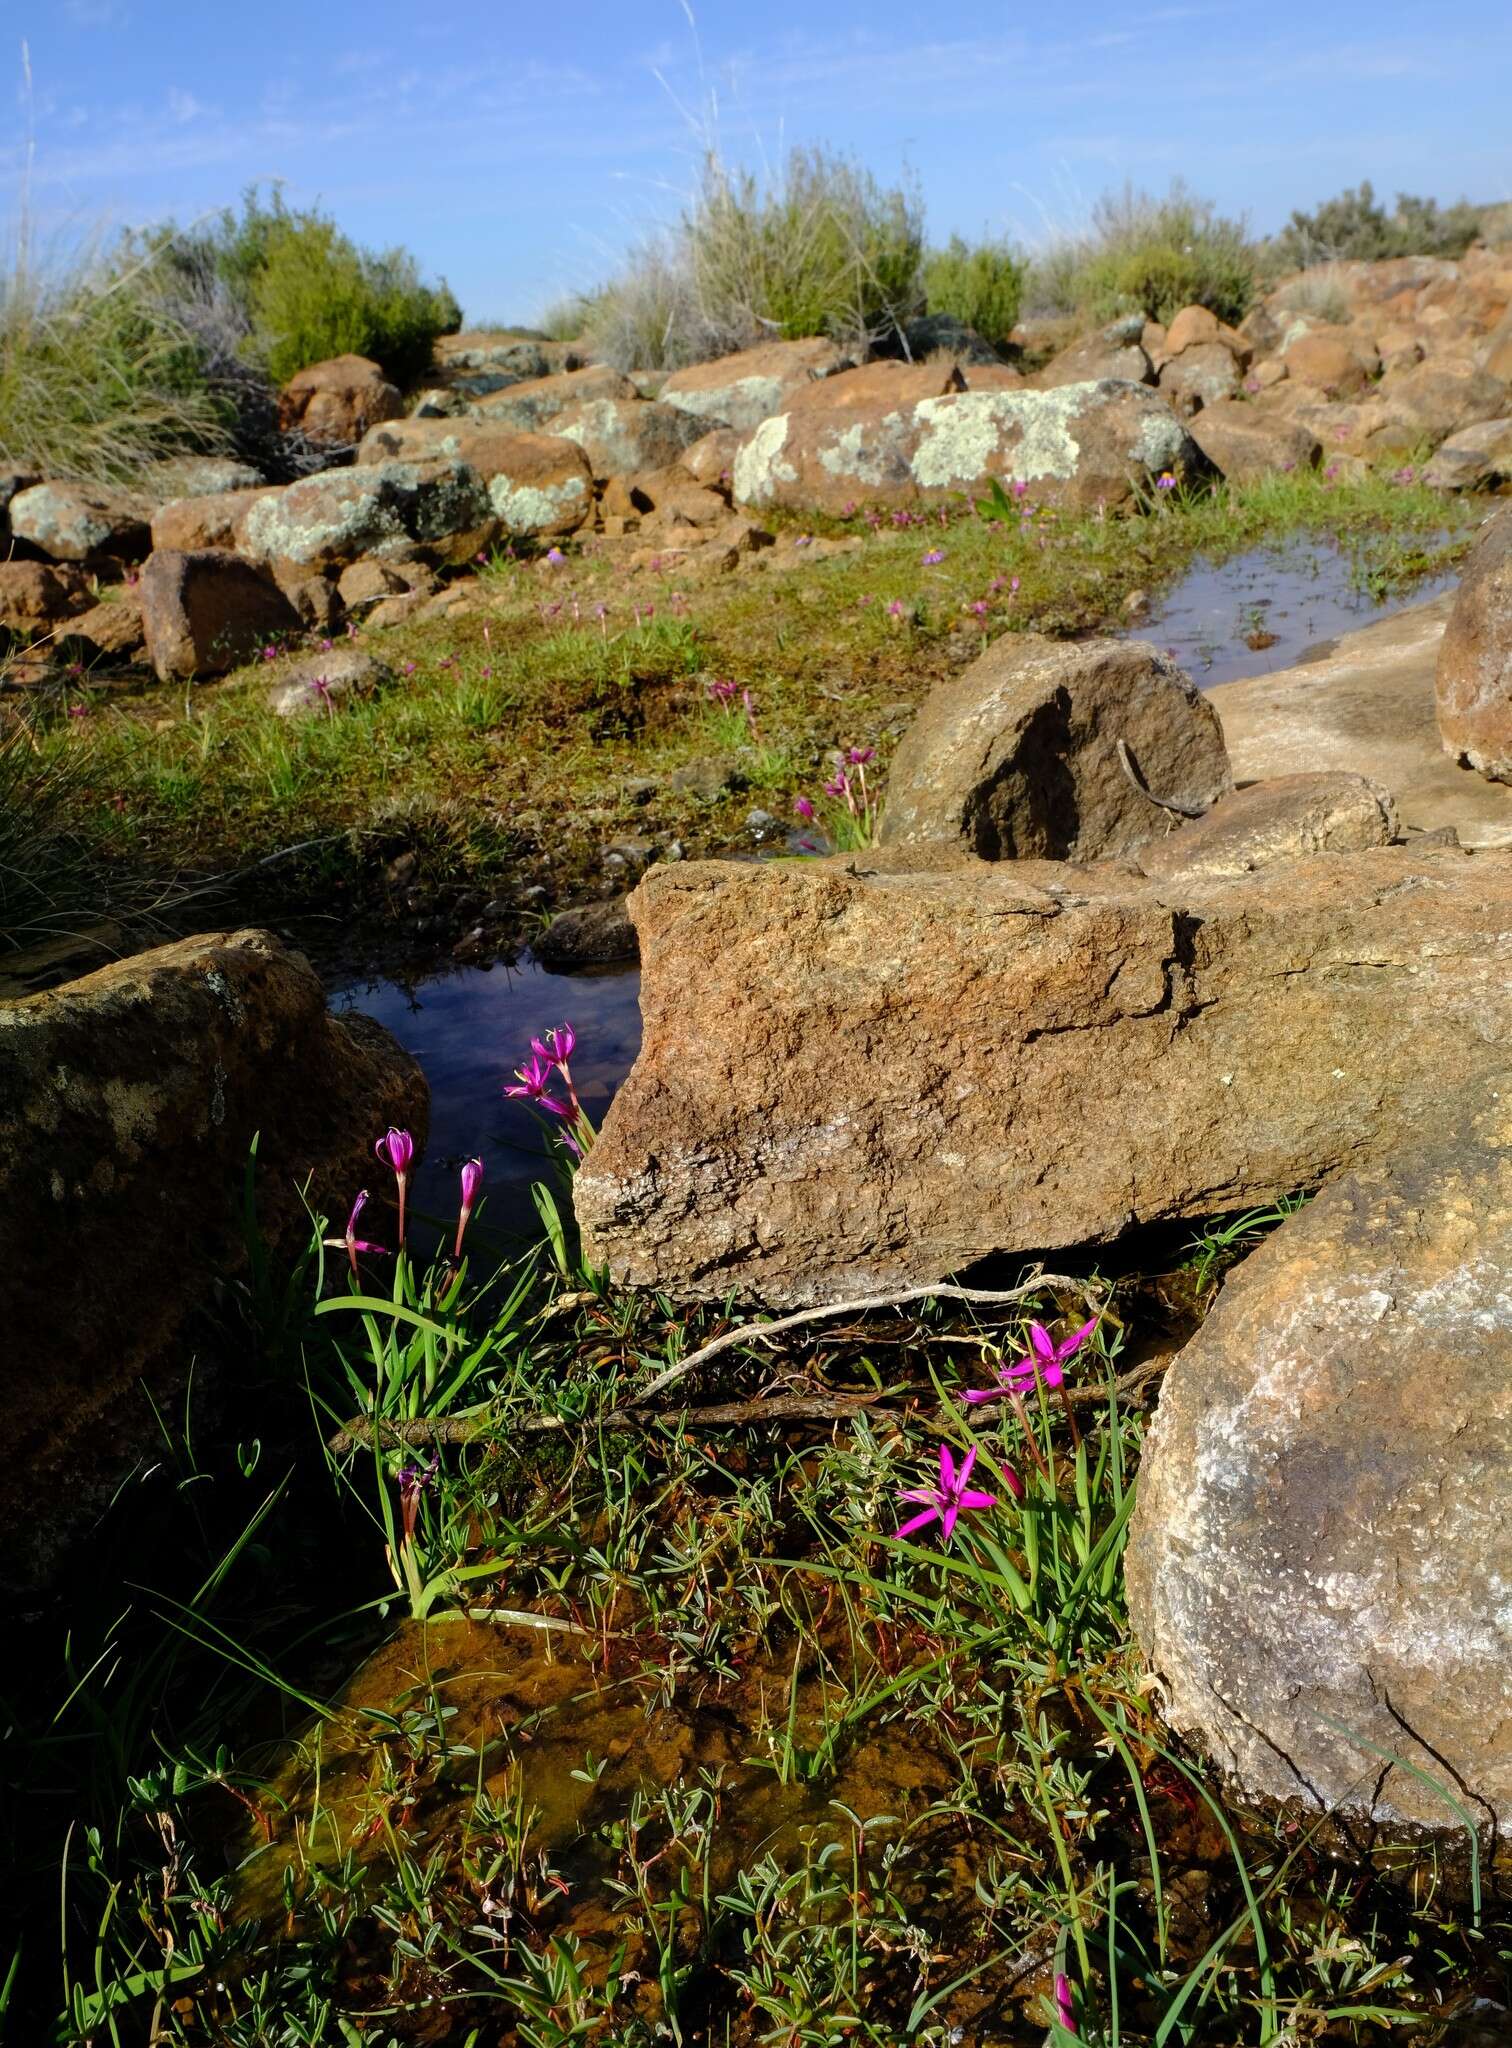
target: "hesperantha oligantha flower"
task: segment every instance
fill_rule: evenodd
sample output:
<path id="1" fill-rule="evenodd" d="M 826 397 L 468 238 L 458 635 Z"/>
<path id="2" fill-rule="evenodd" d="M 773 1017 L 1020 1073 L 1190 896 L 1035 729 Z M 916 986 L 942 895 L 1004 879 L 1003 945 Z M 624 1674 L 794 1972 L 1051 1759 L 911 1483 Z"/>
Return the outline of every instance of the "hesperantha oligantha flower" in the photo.
<path id="1" fill-rule="evenodd" d="M 1060 2025 L 1068 2032 L 1075 2032 L 1075 2016 L 1072 1989 L 1068 1978 L 1063 1974 L 1057 1973 L 1054 1978 L 1053 1995 Z"/>
<path id="2" fill-rule="evenodd" d="M 795 814 L 806 821 L 812 821 L 815 816 L 815 808 L 810 798 L 800 796 L 794 800 L 793 807 Z"/>
<path id="3" fill-rule="evenodd" d="M 575 1051 L 576 1041 L 575 1030 L 569 1022 L 531 1040 L 531 1049 L 538 1059 L 548 1064 L 565 1070 Z"/>
<path id="4" fill-rule="evenodd" d="M 997 1504 L 997 1496 L 969 1487 L 968 1481 L 977 1456 L 977 1447 L 971 1446 L 957 1469 L 949 1447 L 941 1444 L 939 1456 L 939 1482 L 937 1486 L 906 1489 L 899 1495 L 902 1502 L 922 1504 L 922 1512 L 912 1517 L 898 1528 L 896 1535 L 902 1539 L 938 1519 L 941 1525 L 942 1540 L 948 1545 L 960 1512 L 991 1507 Z M 1009 1468 L 1004 1468 L 1005 1480 L 1016 1495 L 1022 1492 L 1021 1484 Z"/>
<path id="5" fill-rule="evenodd" d="M 360 1216 L 369 1198 L 367 1190 L 358 1193 L 354 1201 L 343 1237 L 323 1239 L 323 1244 L 329 1247 L 346 1249 L 354 1278 L 358 1275 L 357 1257 L 359 1253 L 384 1253 L 386 1248 L 378 1244 L 359 1239 L 357 1232 Z"/>
<path id="6" fill-rule="evenodd" d="M 535 1055 L 516 1070 L 517 1085 L 506 1084 L 502 1092 L 508 1097 L 531 1101 L 550 1113 L 565 1118 L 570 1114 L 567 1104 L 552 1096 L 550 1090 L 554 1066 L 539 1055 Z"/>
<path id="7" fill-rule="evenodd" d="M 1041 1323 L 1031 1323 L 1029 1331 L 1030 1355 L 996 1369 L 997 1386 L 991 1388 L 967 1390 L 963 1398 L 970 1405 L 1005 1397 L 1020 1396 L 1032 1391 L 1037 1381 L 1051 1388 L 1059 1387 L 1064 1379 L 1064 1364 L 1085 1342 L 1097 1326 L 1094 1317 L 1057 1345 Z"/>
<path id="8" fill-rule="evenodd" d="M 411 1134 L 406 1130 L 391 1127 L 375 1145 L 376 1157 L 393 1171 L 396 1180 L 398 1208 L 398 1242 L 402 1248 L 405 1240 L 405 1214 L 408 1177 L 414 1154 L 414 1144 Z"/>
<path id="9" fill-rule="evenodd" d="M 481 1158 L 473 1157 L 465 1161 L 460 1171 L 460 1201 L 458 1222 L 454 1248 L 454 1257 L 460 1258 L 465 1232 L 484 1179 L 484 1168 Z"/>

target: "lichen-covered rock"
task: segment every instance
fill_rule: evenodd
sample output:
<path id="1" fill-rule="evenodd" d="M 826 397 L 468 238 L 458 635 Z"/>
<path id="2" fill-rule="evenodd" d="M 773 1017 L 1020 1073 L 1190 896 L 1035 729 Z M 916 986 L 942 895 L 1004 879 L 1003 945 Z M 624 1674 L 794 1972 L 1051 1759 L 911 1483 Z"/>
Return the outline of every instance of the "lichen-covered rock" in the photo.
<path id="1" fill-rule="evenodd" d="M 16 492 L 7 507 L 11 533 L 55 561 L 78 562 L 105 560 L 136 561 L 146 554 L 150 543 L 148 528 L 138 501 L 129 493 L 92 485 L 58 482 L 44 482 Z"/>
<path id="2" fill-rule="evenodd" d="M 855 359 L 828 339 L 814 337 L 766 344 L 674 372 L 662 385 L 659 400 L 697 418 L 705 428 L 724 426 L 747 432 L 782 409 L 811 383 L 849 368 Z"/>
<path id="3" fill-rule="evenodd" d="M 1031 380 L 1035 388 L 1047 390 L 1080 383 L 1115 380 L 1145 384 L 1154 383 L 1154 370 L 1141 344 L 1142 318 L 1136 321 L 1118 321 L 1093 335 L 1081 339 L 1056 354 Z"/>
<path id="4" fill-rule="evenodd" d="M 279 421 L 282 432 L 299 432 L 314 446 L 325 449 L 353 447 L 374 424 L 403 416 L 402 396 L 376 362 L 356 354 L 346 354 L 302 369 L 286 385 L 279 400 Z"/>
<path id="5" fill-rule="evenodd" d="M 954 840 L 986 860 L 1041 859 L 1093 860 L 1130 855 L 1169 830 L 1170 814 L 1151 799 L 1154 795 L 1204 809 L 1233 788 L 1220 726 L 1210 705 L 1177 664 L 1151 646 L 1129 641 L 1058 642 L 1036 635 L 1006 634 L 959 675 L 938 684 L 926 698 L 890 765 L 880 838 L 888 846 Z M 1133 770 L 1118 750 L 1122 741 Z"/>
<path id="6" fill-rule="evenodd" d="M 438 565 L 467 563 L 496 536 L 500 522 L 482 477 L 468 464 L 454 458 L 434 461 L 389 461 L 318 473 L 248 505 L 235 522 L 236 547 L 252 560 L 289 563 L 308 569 L 337 569 L 366 556 L 382 559 L 418 558 Z"/>
<path id="7" fill-rule="evenodd" d="M 1206 461 L 1170 407 L 1145 385 L 1115 381 L 1070 384 L 1054 390 L 964 390 L 909 402 L 851 405 L 843 394 L 849 378 L 869 377 L 870 370 L 842 375 L 815 386 L 748 436 L 735 459 L 734 491 L 742 504 L 840 512 L 855 502 L 906 504 L 958 496 L 995 477 L 1027 484 L 1036 499 L 1075 508 L 1120 507 L 1167 472 L 1181 482 L 1209 473 Z"/>
<path id="8" fill-rule="evenodd" d="M 209 456 L 180 456 L 164 458 L 145 467 L 141 479 L 142 496 L 155 508 L 179 498 L 215 496 L 266 485 L 267 479 L 257 468 L 233 458 Z"/>
<path id="9" fill-rule="evenodd" d="M 82 574 L 67 567 L 21 560 L 0 562 L 0 629 L 21 636 L 44 632 L 90 603 Z"/>
<path id="10" fill-rule="evenodd" d="M 1158 388 L 1179 415 L 1185 418 L 1237 395 L 1240 385 L 1238 365 L 1230 349 L 1220 340 L 1190 345 L 1180 354 L 1172 357 L 1163 364 L 1158 377 Z"/>
<path id="11" fill-rule="evenodd" d="M 515 538 L 560 537 L 578 530 L 593 511 L 593 472 L 585 453 L 573 442 L 554 432 L 541 435 L 468 419 L 413 419 L 381 427 L 367 436 L 358 452 L 358 464 L 376 464 L 398 459 L 458 459 L 468 464 L 484 481 L 492 508 L 505 532 Z"/>
<path id="12" fill-rule="evenodd" d="M 1230 1278 L 1206 1323 L 1168 1370 L 1144 1453 L 1126 1566 L 1131 1622 L 1162 1684 L 1166 1719 L 1219 1762 L 1242 1799 L 1332 1815 L 1331 1826 L 1359 1848 L 1378 1829 L 1395 1841 L 1455 1837 L 1464 1864 L 1467 1810 L 1488 1851 L 1512 1821 L 1512 1379 L 1509 1369 L 1509 1293 L 1512 1289 L 1512 1122 L 1495 1095 L 1455 1107 L 1444 1097 L 1432 1136 L 1420 1134 L 1394 1157 L 1341 1180 L 1285 1224 Z"/>
<path id="13" fill-rule="evenodd" d="M 1364 776 L 1334 771 L 1282 776 L 1254 783 L 1224 796 L 1200 819 L 1186 823 L 1141 849 L 1138 866 L 1151 878 L 1238 876 L 1270 864 L 1324 852 L 1356 851 L 1390 843 L 1399 831 L 1395 808 L 1390 792 Z"/>
<path id="14" fill-rule="evenodd" d="M 1270 473 L 1314 467 L 1322 457 L 1322 445 L 1316 433 L 1303 422 L 1229 397 L 1205 404 L 1190 423 L 1191 436 L 1204 455 L 1227 480 L 1244 480 Z"/>
<path id="15" fill-rule="evenodd" d="M 571 441 L 583 450 L 595 479 L 663 468 L 677 461 L 683 452 L 705 433 L 704 422 L 695 415 L 655 400 L 596 399 L 564 409 L 551 421 L 551 433 Z"/>
<path id="16" fill-rule="evenodd" d="M 160 681 L 179 681 L 225 673 L 251 657 L 261 646 L 300 632 L 300 614 L 267 570 L 227 550 L 163 550 L 152 553 L 143 569 L 138 587 L 147 655 Z"/>
<path id="17" fill-rule="evenodd" d="M 493 396 L 481 398 L 468 409 L 473 417 L 524 432 L 550 431 L 550 422 L 569 407 L 594 399 L 636 399 L 638 394 L 632 380 L 607 365 L 596 364 L 577 370 L 519 382 Z"/>
<path id="18" fill-rule="evenodd" d="M 262 498 L 278 495 L 281 486 L 257 485 L 244 488 L 172 498 L 160 505 L 151 516 L 152 548 L 188 551 L 210 548 L 233 548 L 239 519 L 249 506 Z"/>
<path id="19" fill-rule="evenodd" d="M 197 936 L 110 966 L 59 989 L 0 1006 L 0 1242 L 4 1255 L 9 1370 L 0 1421 L 6 1467 L 27 1473 L 28 1510 L 11 1531 L 5 1574 L 13 1585 L 38 1571 L 65 1523 L 93 1515 L 121 1473 L 157 1436 L 143 1386 L 164 1406 L 176 1406 L 191 1359 L 208 1373 L 212 1348 L 191 1325 L 208 1294 L 245 1270 L 243 1187 L 252 1138 L 258 1136 L 258 1220 L 275 1262 L 304 1242 L 310 1225 L 300 1191 L 311 1176 L 310 1202 L 341 1224 L 356 1190 L 373 1183 L 370 1237 L 393 1243 L 371 1145 L 390 1123 L 408 1127 L 423 1144 L 428 1094 L 417 1066 L 379 1026 L 360 1016 L 331 1017 L 316 973 L 265 932 Z"/>
<path id="20" fill-rule="evenodd" d="M 1156 883 L 1109 866 L 957 861 L 939 871 L 896 872 L 886 850 L 816 862 L 675 864 L 652 868 L 630 901 L 642 953 L 643 1048 L 575 1182 L 586 1256 L 624 1281 L 688 1298 L 800 1303 L 935 1281 L 986 1255 L 1108 1241 L 1136 1223 L 1243 1208 L 1397 1153 L 1405 1135 L 1459 1092 L 1504 1090 L 1512 1039 L 1506 932 L 1512 928 L 1512 857 L 1387 848 L 1275 864 L 1243 878 Z"/>
<path id="21" fill-rule="evenodd" d="M 1452 756 L 1496 782 L 1512 782 L 1512 509 L 1499 511 L 1483 530 L 1464 565 L 1459 586 L 1439 650 L 1436 677 L 1436 714 L 1442 744 Z"/>
<path id="22" fill-rule="evenodd" d="M 695 481 L 708 486 L 728 487 L 732 481 L 735 458 L 743 437 L 738 430 L 731 428 L 716 428 L 705 433 L 680 453 L 679 464 Z"/>

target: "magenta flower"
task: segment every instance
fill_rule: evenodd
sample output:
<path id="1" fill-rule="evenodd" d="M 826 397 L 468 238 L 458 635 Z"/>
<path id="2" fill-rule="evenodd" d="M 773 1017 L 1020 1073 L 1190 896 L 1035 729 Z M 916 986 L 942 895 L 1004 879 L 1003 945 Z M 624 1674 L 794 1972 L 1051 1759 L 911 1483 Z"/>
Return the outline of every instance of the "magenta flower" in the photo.
<path id="1" fill-rule="evenodd" d="M 480 1158 L 472 1157 L 465 1162 L 460 1172 L 461 1201 L 453 1257 L 460 1258 L 464 1234 L 484 1178 L 484 1167 Z"/>
<path id="2" fill-rule="evenodd" d="M 1163 472 L 1157 480 L 1156 488 L 1161 491 L 1166 492 L 1173 490 L 1176 486 L 1176 480 L 1173 474 L 1169 472 Z"/>
<path id="3" fill-rule="evenodd" d="M 875 747 L 853 747 L 847 750 L 845 757 L 846 762 L 851 765 L 863 765 L 872 761 L 875 757 L 876 751 Z"/>
<path id="4" fill-rule="evenodd" d="M 362 1240 L 356 1234 L 361 1213 L 369 1198 L 367 1190 L 357 1193 L 349 1217 L 343 1237 L 322 1240 L 326 1246 L 346 1249 L 354 1278 L 358 1276 L 357 1254 L 362 1253 L 383 1254 L 387 1249 L 378 1244 Z"/>
<path id="5" fill-rule="evenodd" d="M 921 558 L 922 565 L 927 566 L 937 565 L 945 559 L 945 551 L 939 548 L 926 551 Z"/>
<path id="6" fill-rule="evenodd" d="M 414 1155 L 414 1142 L 408 1131 L 390 1127 L 384 1137 L 376 1142 L 375 1151 L 379 1160 L 390 1167 L 396 1177 L 398 1204 L 398 1242 L 402 1248 L 405 1237 L 405 1207 L 409 1171 Z"/>
<path id="7" fill-rule="evenodd" d="M 538 1059 L 548 1065 L 560 1068 L 565 1072 L 576 1047 L 575 1031 L 569 1022 L 545 1034 L 543 1038 L 532 1038 L 531 1049 Z"/>
<path id="8" fill-rule="evenodd" d="M 794 800 L 793 808 L 796 815 L 808 822 L 813 820 L 815 816 L 815 807 L 811 800 L 804 796 L 800 796 Z"/>
<path id="9" fill-rule="evenodd" d="M 712 679 L 705 684 L 706 695 L 710 701 L 729 706 L 740 692 L 739 684 L 730 679 Z"/>
<path id="10" fill-rule="evenodd" d="M 1043 1326 L 1035 1322 L 1030 1327 L 1031 1355 L 997 1369 L 997 1386 L 992 1388 L 968 1390 L 962 1398 L 971 1405 L 1004 1397 L 1020 1397 L 1032 1390 L 1038 1380 L 1050 1388 L 1060 1387 L 1064 1380 L 1064 1364 L 1084 1343 L 1097 1325 L 1094 1317 L 1057 1346 Z"/>
<path id="11" fill-rule="evenodd" d="M 838 798 L 847 798 L 849 794 L 849 783 L 842 770 L 837 770 L 833 777 L 822 785 L 825 794 Z"/>
<path id="12" fill-rule="evenodd" d="M 565 1119 L 570 1113 L 567 1105 L 549 1093 L 554 1067 L 539 1056 L 535 1056 L 516 1070 L 518 1085 L 505 1085 L 503 1092 L 507 1097 L 531 1101 L 547 1112 Z"/>
<path id="13" fill-rule="evenodd" d="M 905 1502 L 923 1504 L 923 1511 L 900 1526 L 895 1535 L 902 1539 L 938 1519 L 941 1525 L 942 1539 L 948 1545 L 958 1516 L 963 1511 L 995 1506 L 998 1497 L 969 1487 L 967 1483 L 977 1456 L 976 1446 L 967 1451 L 958 1472 L 948 1446 L 941 1444 L 939 1458 L 939 1483 L 937 1487 L 923 1487 L 904 1490 L 899 1497 Z M 1008 1484 L 1016 1494 L 1023 1491 L 1015 1475 L 1007 1471 Z"/>
<path id="14" fill-rule="evenodd" d="M 435 1484 L 439 1471 L 439 1456 L 433 1453 L 427 1464 L 406 1464 L 398 1473 L 401 1513 L 402 1545 L 413 1543 L 417 1523 L 421 1495 Z"/>
<path id="15" fill-rule="evenodd" d="M 1053 1993 L 1059 2023 L 1068 2032 L 1075 2033 L 1075 2016 L 1072 1992 L 1068 1978 L 1063 1974 L 1057 1973 L 1054 1978 Z"/>

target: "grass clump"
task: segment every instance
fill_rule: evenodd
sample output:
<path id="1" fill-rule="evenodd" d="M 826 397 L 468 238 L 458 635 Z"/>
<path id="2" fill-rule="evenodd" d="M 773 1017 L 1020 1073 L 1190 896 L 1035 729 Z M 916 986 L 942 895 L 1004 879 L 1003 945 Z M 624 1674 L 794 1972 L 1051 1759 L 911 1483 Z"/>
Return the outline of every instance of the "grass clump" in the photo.
<path id="1" fill-rule="evenodd" d="M 917 196 L 900 186 L 885 187 L 855 161 L 817 148 L 793 151 L 779 175 L 766 181 L 747 171 L 731 169 L 711 152 L 694 200 L 675 229 L 642 245 L 620 277 L 584 301 L 584 331 L 603 355 L 623 368 L 675 368 L 772 339 L 827 335 L 845 344 L 864 345 L 897 328 L 922 307 L 923 215 Z"/>
<path id="2" fill-rule="evenodd" d="M 944 247 L 930 252 L 924 267 L 924 286 L 929 312 L 952 316 L 975 330 L 991 344 L 1004 345 L 1018 319 L 1025 285 L 1025 266 L 1005 241 L 984 240 L 971 245 L 957 234 Z"/>
<path id="3" fill-rule="evenodd" d="M 1086 230 L 1057 239 L 1035 257 L 1029 271 L 1027 297 L 1030 309 L 1102 320 L 1133 311 L 1163 323 L 1188 304 L 1204 305 L 1225 321 L 1237 321 L 1247 310 L 1255 289 L 1255 259 L 1244 222 L 1221 217 L 1213 205 L 1176 179 L 1162 199 L 1126 184 L 1122 191 L 1103 195 L 1095 204 Z"/>
<path id="4" fill-rule="evenodd" d="M 193 331 L 163 294 L 156 262 L 128 248 L 76 250 L 49 266 L 38 261 L 23 227 L 9 272 L 0 281 L 0 464 L 54 478 L 128 485 L 153 461 L 184 450 L 215 451 L 229 440 L 226 412 L 204 374 L 202 353 Z"/>
<path id="5" fill-rule="evenodd" d="M 1317 206 L 1311 213 L 1295 209 L 1287 226 L 1275 237 L 1268 253 L 1280 268 L 1301 269 L 1321 262 L 1354 260 L 1373 261 L 1402 256 L 1460 257 L 1482 231 L 1482 210 L 1464 199 L 1442 208 L 1437 200 L 1399 192 L 1391 214 L 1377 199 L 1372 184 L 1367 179 Z"/>

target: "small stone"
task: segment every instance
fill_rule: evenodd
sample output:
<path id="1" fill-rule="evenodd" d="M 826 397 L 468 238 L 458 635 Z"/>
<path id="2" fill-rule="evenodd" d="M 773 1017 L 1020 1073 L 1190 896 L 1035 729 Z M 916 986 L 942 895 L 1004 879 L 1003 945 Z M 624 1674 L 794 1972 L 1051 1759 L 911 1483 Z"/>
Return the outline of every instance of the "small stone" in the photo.
<path id="1" fill-rule="evenodd" d="M 329 715 L 354 697 L 371 695 L 395 681 L 391 668 L 362 650 L 345 648 L 305 659 L 279 677 L 267 694 L 268 707 L 280 717 L 293 718 Z"/>

